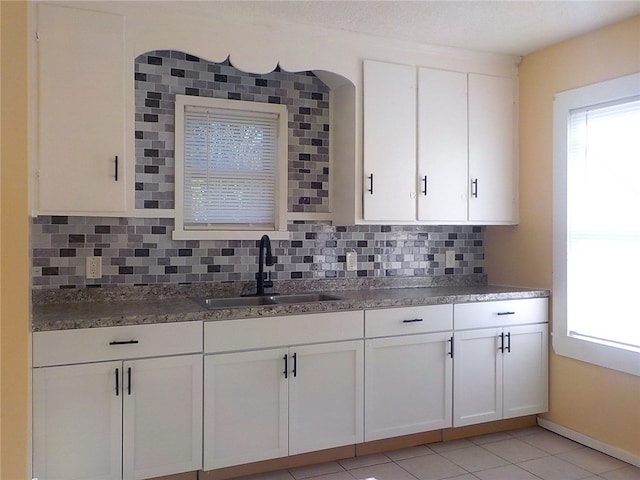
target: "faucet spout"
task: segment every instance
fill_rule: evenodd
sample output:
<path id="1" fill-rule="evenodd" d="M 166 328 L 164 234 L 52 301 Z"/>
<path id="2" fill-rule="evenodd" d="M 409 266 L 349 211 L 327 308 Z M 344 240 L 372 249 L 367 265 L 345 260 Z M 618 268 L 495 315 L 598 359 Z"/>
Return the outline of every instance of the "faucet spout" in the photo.
<path id="1" fill-rule="evenodd" d="M 263 235 L 260 240 L 259 245 L 258 270 L 256 277 L 257 281 L 256 290 L 256 295 L 261 296 L 265 294 L 264 289 L 274 286 L 272 280 L 265 280 L 264 275 L 264 266 L 272 266 L 274 263 L 271 247 L 270 239 L 267 235 Z"/>

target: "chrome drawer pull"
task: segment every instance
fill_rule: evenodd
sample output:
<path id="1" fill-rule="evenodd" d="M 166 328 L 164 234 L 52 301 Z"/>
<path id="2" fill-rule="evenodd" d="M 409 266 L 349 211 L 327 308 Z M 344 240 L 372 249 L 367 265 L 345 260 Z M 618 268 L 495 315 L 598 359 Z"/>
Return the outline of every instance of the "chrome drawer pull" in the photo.
<path id="1" fill-rule="evenodd" d="M 421 322 L 424 320 L 421 318 L 417 318 L 415 319 L 407 319 L 403 320 L 403 323 L 410 323 L 417 322 Z"/>
<path id="2" fill-rule="evenodd" d="M 511 311 L 507 311 L 509 312 L 498 312 L 497 314 L 498 316 L 511 315 L 515 315 L 515 312 Z"/>
<path id="3" fill-rule="evenodd" d="M 137 344 L 140 342 L 137 340 L 129 340 L 125 341 L 112 341 L 108 344 L 111 345 L 126 345 Z"/>

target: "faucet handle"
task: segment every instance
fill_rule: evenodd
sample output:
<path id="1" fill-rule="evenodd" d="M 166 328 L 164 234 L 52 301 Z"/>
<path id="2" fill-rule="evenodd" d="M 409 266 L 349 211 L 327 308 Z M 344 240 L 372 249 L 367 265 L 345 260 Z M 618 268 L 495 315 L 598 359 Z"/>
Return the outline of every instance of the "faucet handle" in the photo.
<path id="1" fill-rule="evenodd" d="M 272 276 L 272 272 L 270 269 L 267 273 L 267 280 L 264 281 L 264 287 L 268 288 L 272 288 L 273 286 Z"/>

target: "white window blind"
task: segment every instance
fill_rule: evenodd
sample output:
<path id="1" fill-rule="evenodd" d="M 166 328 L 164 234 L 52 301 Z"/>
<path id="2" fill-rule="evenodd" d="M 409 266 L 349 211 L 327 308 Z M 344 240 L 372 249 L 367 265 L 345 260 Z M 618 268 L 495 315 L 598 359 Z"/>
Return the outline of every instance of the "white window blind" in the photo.
<path id="1" fill-rule="evenodd" d="M 572 111 L 569 115 L 567 156 L 567 334 L 597 341 L 609 342 L 622 348 L 640 348 L 640 315 L 637 308 L 637 296 L 640 291 L 638 276 L 640 269 L 640 98 L 634 97 L 612 103 L 597 105 Z"/>
<path id="2" fill-rule="evenodd" d="M 278 114 L 263 112 L 241 111 L 186 105 L 184 115 L 184 182 L 183 201 L 185 230 L 209 229 L 232 230 L 273 230 L 275 226 L 276 199 L 278 166 Z"/>

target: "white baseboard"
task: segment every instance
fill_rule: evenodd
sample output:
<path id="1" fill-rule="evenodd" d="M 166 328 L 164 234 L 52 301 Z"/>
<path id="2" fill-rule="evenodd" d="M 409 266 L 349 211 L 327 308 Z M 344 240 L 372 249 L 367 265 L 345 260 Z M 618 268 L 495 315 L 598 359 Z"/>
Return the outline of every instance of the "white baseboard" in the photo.
<path id="1" fill-rule="evenodd" d="M 537 421 L 539 426 L 591 448 L 621 460 L 635 466 L 640 467 L 640 456 L 636 455 L 632 453 L 610 445 L 558 424 L 542 418 L 538 417 Z"/>

